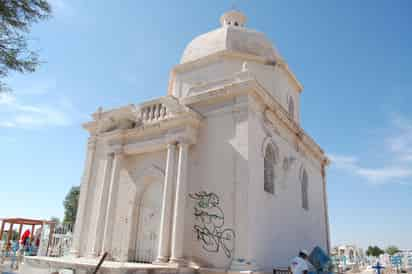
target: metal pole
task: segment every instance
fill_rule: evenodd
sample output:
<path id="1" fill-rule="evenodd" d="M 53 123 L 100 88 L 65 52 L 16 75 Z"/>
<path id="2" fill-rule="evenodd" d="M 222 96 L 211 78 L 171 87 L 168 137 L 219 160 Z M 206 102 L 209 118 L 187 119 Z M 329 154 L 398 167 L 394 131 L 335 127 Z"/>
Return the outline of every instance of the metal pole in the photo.
<path id="1" fill-rule="evenodd" d="M 7 240 L 7 244 L 8 246 L 12 238 L 12 235 L 14 223 L 10 223 L 9 228 Z"/>
<path id="2" fill-rule="evenodd" d="M 18 241 L 20 239 L 23 227 L 23 224 L 20 224 L 18 237 Z"/>
<path id="3" fill-rule="evenodd" d="M 30 238 L 30 244 L 34 238 L 35 229 L 35 225 L 33 224 L 32 226 Z"/>
<path id="4" fill-rule="evenodd" d="M 93 272 L 93 274 L 97 274 L 97 273 L 105 259 L 108 254 L 108 252 L 105 252 L 100 260 L 98 264 Z"/>
<path id="5" fill-rule="evenodd" d="M 3 235 L 5 224 L 6 223 L 5 220 L 2 220 L 2 223 L 0 231 L 0 241 L 2 241 L 3 237 Z"/>

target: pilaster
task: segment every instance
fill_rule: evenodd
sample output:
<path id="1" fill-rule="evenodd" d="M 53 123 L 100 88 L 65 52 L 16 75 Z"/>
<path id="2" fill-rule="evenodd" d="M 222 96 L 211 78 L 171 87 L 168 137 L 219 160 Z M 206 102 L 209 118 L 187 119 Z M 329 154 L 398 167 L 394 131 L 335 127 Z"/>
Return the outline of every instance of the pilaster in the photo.
<path id="1" fill-rule="evenodd" d="M 112 171 L 112 167 L 114 158 L 114 153 L 107 153 L 104 165 L 103 175 L 97 198 L 95 202 L 95 207 L 96 219 L 91 234 L 95 237 L 91 237 L 91 248 L 89 254 L 90 257 L 94 257 L 99 255 L 102 243 L 105 221 L 109 191 L 110 179 Z"/>
<path id="2" fill-rule="evenodd" d="M 159 236 L 158 254 L 155 263 L 165 263 L 168 261 L 170 254 L 170 249 L 171 223 L 173 199 L 173 185 L 175 172 L 176 160 L 176 155 L 177 147 L 176 143 L 172 142 L 167 145 L 167 160 L 166 165 L 165 178 L 163 187 L 161 219 L 160 225 Z"/>
<path id="3" fill-rule="evenodd" d="M 325 165 L 328 163 L 322 163 L 321 176 L 322 174 L 322 181 L 324 209 L 325 226 L 326 232 L 326 246 L 327 252 L 329 255 L 331 251 L 330 238 L 330 226 L 329 219 L 328 206 L 328 202 L 326 180 L 326 174 Z"/>
<path id="4" fill-rule="evenodd" d="M 87 149 L 87 154 L 85 164 L 85 168 L 80 188 L 80 193 L 75 225 L 72 246 L 70 253 L 72 256 L 77 257 L 80 255 L 80 244 L 83 237 L 84 236 L 82 232 L 83 230 L 85 215 L 87 208 L 86 202 L 89 190 L 89 186 L 92 175 L 92 170 L 95 156 L 97 140 L 97 136 L 91 136 L 89 139 Z"/>
<path id="5" fill-rule="evenodd" d="M 170 262 L 184 265 L 185 264 L 183 256 L 183 240 L 184 226 L 185 206 L 186 202 L 187 174 L 188 156 L 189 146 L 188 142 L 183 140 L 179 144 L 178 166 L 177 170 L 176 189 L 174 208 L 173 223 L 172 232 L 171 255 Z"/>
<path id="6" fill-rule="evenodd" d="M 108 191 L 108 195 L 106 213 L 104 224 L 103 236 L 102 241 L 102 249 L 100 253 L 109 252 L 108 256 L 112 257 L 110 253 L 111 249 L 112 240 L 114 224 L 115 212 L 117 203 L 119 183 L 118 180 L 122 163 L 123 161 L 124 155 L 122 147 L 118 147 L 113 152 L 114 156 L 113 157 L 113 162 L 111 170 L 109 187 Z"/>

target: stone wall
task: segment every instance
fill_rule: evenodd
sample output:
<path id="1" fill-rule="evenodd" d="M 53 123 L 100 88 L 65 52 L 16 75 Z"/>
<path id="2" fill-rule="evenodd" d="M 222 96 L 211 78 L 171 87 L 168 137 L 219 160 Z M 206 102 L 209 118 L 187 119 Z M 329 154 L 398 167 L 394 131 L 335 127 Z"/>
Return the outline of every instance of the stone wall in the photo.
<path id="1" fill-rule="evenodd" d="M 326 222 L 324 212 L 322 185 L 322 179 L 320 165 L 316 165 L 316 160 L 309 154 L 305 154 L 297 149 L 295 138 L 287 133 L 279 124 L 272 125 L 262 114 L 255 111 L 249 111 L 249 161 L 250 165 L 249 202 L 250 233 L 249 246 L 249 255 L 256 260 L 257 264 L 267 270 L 276 267 L 287 267 L 290 259 L 302 248 L 311 250 L 314 246 L 318 245 L 326 250 Z M 264 191 L 263 187 L 264 179 L 264 146 L 265 142 L 270 142 L 279 151 L 275 167 L 275 193 L 271 194 Z M 300 173 L 302 168 L 306 169 L 309 179 L 308 195 L 309 199 L 309 210 L 302 209 Z"/>
<path id="2" fill-rule="evenodd" d="M 238 241 L 238 229 L 236 220 L 237 196 L 241 184 L 245 184 L 248 180 L 247 160 L 247 120 L 239 121 L 237 108 L 242 104 L 235 99 L 212 107 L 202 106 L 197 109 L 205 118 L 204 124 L 200 130 L 197 144 L 193 146 L 189 157 L 188 198 L 187 202 L 185 231 L 186 239 L 184 248 L 186 257 L 203 266 L 216 267 L 225 269 L 229 267 L 231 260 L 235 255 L 235 246 Z M 238 125 L 246 122 L 246 127 L 242 128 Z M 196 212 L 202 212 L 203 216 L 196 216 Z M 208 203 L 203 208 L 202 203 Z M 241 110 L 247 113 L 247 109 Z"/>

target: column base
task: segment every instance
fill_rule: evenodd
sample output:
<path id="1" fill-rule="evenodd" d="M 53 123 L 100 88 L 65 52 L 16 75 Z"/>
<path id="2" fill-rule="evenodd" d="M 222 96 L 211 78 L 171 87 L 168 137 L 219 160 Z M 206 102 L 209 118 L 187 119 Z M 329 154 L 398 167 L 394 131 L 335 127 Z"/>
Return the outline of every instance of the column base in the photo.
<path id="1" fill-rule="evenodd" d="M 230 267 L 228 271 L 231 272 L 237 272 L 248 271 L 250 272 L 257 271 L 261 270 L 254 260 L 248 260 L 241 258 L 236 258 L 232 260 Z"/>
<path id="2" fill-rule="evenodd" d="M 80 257 L 80 254 L 78 250 L 70 250 L 69 252 L 69 256 L 76 258 Z"/>
<path id="3" fill-rule="evenodd" d="M 160 257 L 156 258 L 156 260 L 152 262 L 152 264 L 159 265 L 165 265 L 169 264 L 169 258 L 167 257 Z"/>
<path id="4" fill-rule="evenodd" d="M 183 258 L 170 258 L 169 262 L 170 264 L 174 264 L 178 266 L 179 267 L 183 267 L 188 266 L 188 261 Z"/>
<path id="5" fill-rule="evenodd" d="M 87 258 L 94 258 L 98 257 L 96 252 L 93 251 L 87 254 Z"/>

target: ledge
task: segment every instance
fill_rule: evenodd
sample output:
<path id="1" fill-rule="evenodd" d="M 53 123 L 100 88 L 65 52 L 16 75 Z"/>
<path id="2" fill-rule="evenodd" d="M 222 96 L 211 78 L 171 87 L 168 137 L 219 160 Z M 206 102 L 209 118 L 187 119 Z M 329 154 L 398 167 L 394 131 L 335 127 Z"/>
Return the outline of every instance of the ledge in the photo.
<path id="1" fill-rule="evenodd" d="M 84 258 L 62 257 L 49 257 L 37 256 L 35 257 L 25 257 L 24 261 L 27 264 L 34 267 L 45 268 L 57 268 L 80 269 L 92 269 L 96 267 L 99 261 L 99 258 Z M 130 270 L 150 270 L 157 269 L 162 270 L 172 269 L 174 270 L 178 268 L 178 266 L 174 264 L 169 264 L 159 265 L 138 263 L 126 262 L 104 261 L 101 267 L 103 269 Z"/>

